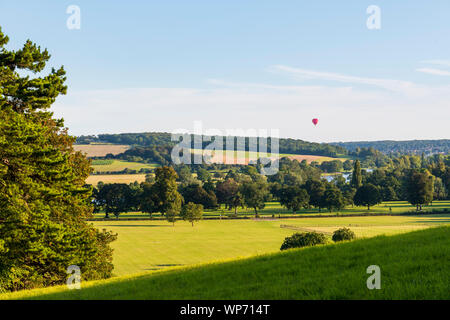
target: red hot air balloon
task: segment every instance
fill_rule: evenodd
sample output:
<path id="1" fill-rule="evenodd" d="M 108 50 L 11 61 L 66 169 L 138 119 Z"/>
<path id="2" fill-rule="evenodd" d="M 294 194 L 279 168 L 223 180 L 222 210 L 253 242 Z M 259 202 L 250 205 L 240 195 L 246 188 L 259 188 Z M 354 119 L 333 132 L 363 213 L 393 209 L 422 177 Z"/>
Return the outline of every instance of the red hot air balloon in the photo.
<path id="1" fill-rule="evenodd" d="M 318 121 L 317 117 L 316 119 L 315 117 L 313 120 L 312 118 L 312 123 L 315 125 L 317 125 Z"/>

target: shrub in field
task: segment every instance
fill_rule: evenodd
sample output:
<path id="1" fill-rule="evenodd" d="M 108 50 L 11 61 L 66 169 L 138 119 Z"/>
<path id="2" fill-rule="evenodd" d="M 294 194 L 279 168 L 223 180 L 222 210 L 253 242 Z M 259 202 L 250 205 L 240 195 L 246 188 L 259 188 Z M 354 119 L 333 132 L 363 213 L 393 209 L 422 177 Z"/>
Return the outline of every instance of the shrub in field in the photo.
<path id="1" fill-rule="evenodd" d="M 324 235 L 320 233 L 314 232 L 306 232 L 302 233 L 296 233 L 289 237 L 286 237 L 280 249 L 280 250 L 284 250 L 292 248 L 297 248 L 316 245 L 321 244 L 326 244 L 326 239 Z"/>
<path id="2" fill-rule="evenodd" d="M 333 232 L 332 240 L 335 242 L 347 240 L 351 240 L 355 238 L 355 236 L 354 232 L 349 229 L 344 227 L 337 230 Z"/>

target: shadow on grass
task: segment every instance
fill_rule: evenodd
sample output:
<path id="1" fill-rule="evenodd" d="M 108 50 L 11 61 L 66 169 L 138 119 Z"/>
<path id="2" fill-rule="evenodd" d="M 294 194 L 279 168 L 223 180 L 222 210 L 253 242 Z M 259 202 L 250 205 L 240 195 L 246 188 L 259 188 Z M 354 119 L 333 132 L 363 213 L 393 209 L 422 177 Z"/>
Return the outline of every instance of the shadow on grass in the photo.
<path id="1" fill-rule="evenodd" d="M 161 270 L 167 267 L 183 266 L 185 264 L 155 264 L 157 265 L 153 265 L 153 267 L 143 269 L 143 270 L 150 271 Z"/>
<path id="2" fill-rule="evenodd" d="M 102 227 L 172 227 L 172 225 L 170 224 L 166 225 L 102 225 Z"/>
<path id="3" fill-rule="evenodd" d="M 413 221 L 414 223 L 421 224 L 425 223 L 438 224 L 450 224 L 450 217 L 449 219 L 445 219 L 427 220 Z M 441 217 L 437 217 L 435 218 L 439 218 Z"/>

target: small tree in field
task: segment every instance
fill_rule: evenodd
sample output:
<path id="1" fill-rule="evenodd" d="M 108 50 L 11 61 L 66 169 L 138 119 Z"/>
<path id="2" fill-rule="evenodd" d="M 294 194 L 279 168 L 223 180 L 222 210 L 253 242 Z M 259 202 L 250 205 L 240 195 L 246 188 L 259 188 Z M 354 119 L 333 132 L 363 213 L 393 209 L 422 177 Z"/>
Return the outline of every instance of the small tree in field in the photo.
<path id="1" fill-rule="evenodd" d="M 424 170 L 422 171 L 414 170 L 409 173 L 406 178 L 406 193 L 407 199 L 412 205 L 416 206 L 417 210 L 418 211 L 422 209 L 422 205 L 427 204 L 433 201 L 434 182 L 434 178 L 429 172 Z"/>
<path id="2" fill-rule="evenodd" d="M 197 204 L 190 202 L 189 203 L 183 206 L 180 214 L 183 219 L 183 220 L 188 221 L 194 226 L 194 222 L 197 221 L 201 220 L 203 216 L 203 207 L 201 204 Z"/>
<path id="3" fill-rule="evenodd" d="M 248 207 L 254 209 L 255 213 L 255 217 L 258 217 L 258 209 L 262 210 L 265 206 L 265 202 L 269 193 L 268 184 L 263 180 L 255 182 L 248 182 L 244 183 L 241 187 L 241 193 L 243 197 L 244 204 Z"/>
<path id="4" fill-rule="evenodd" d="M 320 180 L 318 180 L 308 179 L 305 184 L 305 188 L 309 196 L 309 204 L 319 209 L 319 212 L 321 212 L 321 208 L 325 207 L 324 200 L 324 195 L 326 188 L 325 184 Z"/>
<path id="5" fill-rule="evenodd" d="M 182 205 L 183 199 L 181 195 L 178 191 L 178 187 L 176 182 L 177 176 L 176 171 L 171 167 L 166 166 L 155 169 L 155 183 L 149 183 L 147 182 L 143 184 L 143 189 L 142 193 L 139 197 L 140 209 L 144 212 L 150 213 L 150 215 L 155 212 L 159 212 L 163 215 L 169 215 L 172 217 L 166 217 L 168 221 L 174 223 L 173 219 L 180 211 Z"/>
<path id="6" fill-rule="evenodd" d="M 309 196 L 306 190 L 298 186 L 286 186 L 281 189 L 279 193 L 280 204 L 293 211 L 294 212 L 307 207 L 309 203 Z"/>
<path id="7" fill-rule="evenodd" d="M 370 206 L 372 206 L 378 204 L 382 202 L 382 197 L 380 191 L 378 187 L 374 185 L 369 183 L 364 185 L 357 189 L 356 193 L 354 197 L 354 201 L 355 205 L 360 206 L 367 206 L 368 210 L 370 210 Z"/>
<path id="8" fill-rule="evenodd" d="M 345 206 L 345 200 L 343 196 L 341 191 L 336 187 L 332 186 L 328 187 L 327 187 L 324 193 L 323 198 L 323 203 L 328 209 L 331 213 L 334 210 L 340 210 L 344 208 Z"/>
<path id="9" fill-rule="evenodd" d="M 234 208 L 235 215 L 237 215 L 237 209 L 239 206 L 243 207 L 243 199 L 239 189 L 240 187 L 238 183 L 232 178 L 229 178 L 222 182 L 218 182 L 215 190 L 219 204 L 225 204 L 225 207 L 230 210 Z"/>
<path id="10" fill-rule="evenodd" d="M 177 211 L 176 211 L 172 209 L 168 209 L 170 210 L 166 211 L 166 219 L 168 222 L 173 224 L 174 227 L 176 220 Z"/>

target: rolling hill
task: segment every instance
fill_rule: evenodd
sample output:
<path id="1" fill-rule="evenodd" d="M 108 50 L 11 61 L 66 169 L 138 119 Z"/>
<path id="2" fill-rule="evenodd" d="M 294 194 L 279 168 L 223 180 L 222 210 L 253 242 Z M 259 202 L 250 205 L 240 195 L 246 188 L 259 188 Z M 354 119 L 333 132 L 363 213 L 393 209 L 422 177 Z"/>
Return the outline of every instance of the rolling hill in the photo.
<path id="1" fill-rule="evenodd" d="M 87 136 L 78 136 L 76 142 L 78 144 L 107 143 L 121 145 L 126 145 L 144 147 L 148 148 L 166 146 L 173 147 L 177 142 L 171 140 L 172 136 L 170 133 L 162 132 L 148 132 L 144 133 L 132 133 L 110 134 L 103 134 Z M 324 143 L 317 143 L 309 142 L 298 139 L 279 138 L 279 152 L 285 154 L 316 155 L 320 156 L 335 157 L 348 154 L 345 148 Z M 245 137 L 245 143 L 239 147 L 235 137 L 234 145 L 236 150 L 249 150 L 249 138 Z M 196 135 L 191 135 L 192 148 L 196 148 L 193 143 L 195 138 L 203 138 Z M 203 141 L 202 149 L 211 143 L 208 136 L 207 141 Z M 271 142 L 269 137 L 266 145 L 270 153 Z M 225 144 L 226 139 L 223 136 L 218 138 Z"/>
<path id="2" fill-rule="evenodd" d="M 450 274 L 450 226 L 445 226 L 392 236 L 382 236 L 336 244 L 292 250 L 250 258 L 169 270 L 93 282 L 84 283 L 82 290 L 67 290 L 65 286 L 19 292 L 1 295 L 0 299 L 450 299 Z M 378 265 L 381 270 L 381 289 L 368 290 L 366 283 L 367 279 L 370 275 L 365 272 L 370 265 Z"/>

